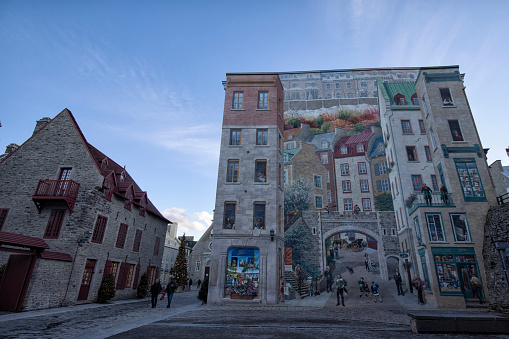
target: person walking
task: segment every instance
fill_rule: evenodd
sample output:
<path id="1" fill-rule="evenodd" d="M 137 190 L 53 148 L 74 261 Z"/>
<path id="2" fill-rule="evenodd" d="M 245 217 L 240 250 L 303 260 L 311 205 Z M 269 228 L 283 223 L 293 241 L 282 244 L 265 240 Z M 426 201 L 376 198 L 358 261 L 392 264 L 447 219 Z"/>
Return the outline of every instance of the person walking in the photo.
<path id="1" fill-rule="evenodd" d="M 189 289 L 190 291 L 193 283 L 193 281 L 190 277 L 189 281 L 188 285 L 189 283 Z"/>
<path id="2" fill-rule="evenodd" d="M 364 254 L 365 259 L 364 262 L 365 260 L 365 265 L 366 271 L 370 272 L 369 271 L 369 257 L 367 253 Z"/>
<path id="3" fill-rule="evenodd" d="M 475 275 L 471 275 L 473 276 L 470 279 L 470 283 L 472 290 L 473 294 L 479 299 L 480 303 L 481 304 L 485 303 L 482 297 L 482 286 L 480 281 Z"/>
<path id="4" fill-rule="evenodd" d="M 348 293 L 347 292 L 346 287 L 347 286 L 347 282 L 343 279 L 341 275 L 338 275 L 337 278 L 336 282 L 337 298 L 337 302 L 336 306 L 340 305 L 340 296 L 341 298 L 341 302 L 342 306 L 345 306 L 344 301 L 344 292 Z"/>
<path id="5" fill-rule="evenodd" d="M 395 280 L 397 288 L 398 294 L 399 295 L 403 295 L 404 297 L 404 292 L 402 286 L 402 278 L 400 274 L 398 269 L 396 269 L 396 271 L 393 276 L 394 281 Z"/>
<path id="6" fill-rule="evenodd" d="M 369 291 L 369 289 L 367 283 L 365 282 L 363 277 L 362 276 L 358 282 L 358 284 L 360 292 L 360 298 L 361 298 L 363 294 L 367 297 L 369 297 L 368 293 Z"/>
<path id="7" fill-rule="evenodd" d="M 281 277 L 281 281 L 279 293 L 279 300 L 280 302 L 284 302 L 284 297 L 285 299 L 284 295 L 285 285 L 283 280 Z"/>
<path id="8" fill-rule="evenodd" d="M 162 288 L 159 279 L 155 279 L 157 280 L 152 285 L 150 290 L 151 298 L 152 308 L 155 308 L 157 304 L 158 294 L 161 292 Z"/>
<path id="9" fill-rule="evenodd" d="M 420 305 L 424 305 L 426 303 L 425 296 L 425 290 L 424 292 L 425 286 L 424 281 L 422 280 L 418 277 L 414 277 L 412 280 L 412 284 L 414 287 L 418 292 L 418 302 Z"/>
<path id="10" fill-rule="evenodd" d="M 375 304 L 377 301 L 377 297 L 380 302 L 384 302 L 383 301 L 381 297 L 378 288 L 379 290 L 379 285 L 373 281 L 372 280 L 371 291 Z"/>
<path id="11" fill-rule="evenodd" d="M 329 266 L 328 265 L 324 274 L 324 275 L 326 279 L 326 287 L 327 293 L 332 292 L 332 290 L 333 278 L 332 273 Z"/>
<path id="12" fill-rule="evenodd" d="M 197 283 L 197 287 L 200 288 L 201 284 L 201 279 L 198 279 Z"/>
<path id="13" fill-rule="evenodd" d="M 174 280 L 173 276 L 170 276 L 169 281 L 166 287 L 165 292 L 167 293 L 168 299 L 168 303 L 167 308 L 170 308 L 172 299 L 174 293 L 177 288 L 177 285 L 175 281 Z"/>
<path id="14" fill-rule="evenodd" d="M 426 204 L 431 206 L 432 202 L 432 198 L 431 193 L 432 195 L 432 190 L 425 184 L 427 183 L 423 183 L 422 186 L 421 192 L 424 196 L 425 198 Z"/>

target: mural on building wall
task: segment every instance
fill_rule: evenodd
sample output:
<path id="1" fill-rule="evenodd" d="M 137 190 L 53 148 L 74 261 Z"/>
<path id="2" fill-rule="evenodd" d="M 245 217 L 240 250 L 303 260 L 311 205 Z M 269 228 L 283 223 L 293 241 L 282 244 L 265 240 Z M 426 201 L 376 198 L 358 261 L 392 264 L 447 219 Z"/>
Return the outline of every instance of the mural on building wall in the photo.
<path id="1" fill-rule="evenodd" d="M 250 247 L 233 247 L 228 250 L 225 295 L 234 298 L 253 298 L 258 295 L 259 285 L 259 249 Z"/>

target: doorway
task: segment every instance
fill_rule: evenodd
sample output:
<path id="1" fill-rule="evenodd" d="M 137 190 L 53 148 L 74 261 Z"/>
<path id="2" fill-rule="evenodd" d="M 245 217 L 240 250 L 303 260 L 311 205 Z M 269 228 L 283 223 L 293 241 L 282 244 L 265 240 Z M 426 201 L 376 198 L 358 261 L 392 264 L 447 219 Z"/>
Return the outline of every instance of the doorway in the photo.
<path id="1" fill-rule="evenodd" d="M 477 268 L 475 264 L 461 264 L 457 264 L 459 270 L 460 286 L 465 299 L 473 299 L 475 298 L 470 282 L 470 278 L 474 275 L 480 279 Z M 481 289 L 481 295 L 484 299 L 483 293 Z"/>
<path id="2" fill-rule="evenodd" d="M 0 310 L 13 312 L 16 311 L 21 311 L 23 305 L 26 292 L 30 283 L 33 268 L 37 259 L 34 255 L 30 255 L 10 254 L 0 286 Z"/>
<path id="3" fill-rule="evenodd" d="M 80 289 L 77 300 L 79 301 L 83 300 L 87 300 L 92 279 L 96 262 L 96 260 L 87 259 L 84 272 L 83 275 Z"/>

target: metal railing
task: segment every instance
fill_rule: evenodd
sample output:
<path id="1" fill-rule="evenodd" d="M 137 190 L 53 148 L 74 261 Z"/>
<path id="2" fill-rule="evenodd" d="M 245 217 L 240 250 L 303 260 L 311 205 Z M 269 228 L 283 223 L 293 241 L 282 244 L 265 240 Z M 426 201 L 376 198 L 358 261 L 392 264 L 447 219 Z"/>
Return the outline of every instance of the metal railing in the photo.
<path id="1" fill-rule="evenodd" d="M 67 198 L 76 199 L 78 192 L 80 184 L 71 180 L 39 180 L 36 190 L 34 194 L 35 197 L 62 197 Z"/>
<path id="2" fill-rule="evenodd" d="M 421 193 L 417 194 L 414 194 L 415 199 L 411 202 L 406 201 L 406 205 L 409 210 L 409 214 L 411 214 L 420 207 L 455 207 L 451 193 L 445 194 L 438 192 L 432 192 L 431 194 L 427 195 Z"/>
<path id="3" fill-rule="evenodd" d="M 497 196 L 497 201 L 498 205 L 502 205 L 508 203 L 509 203 L 509 193 L 506 193 L 502 195 L 498 197 Z"/>

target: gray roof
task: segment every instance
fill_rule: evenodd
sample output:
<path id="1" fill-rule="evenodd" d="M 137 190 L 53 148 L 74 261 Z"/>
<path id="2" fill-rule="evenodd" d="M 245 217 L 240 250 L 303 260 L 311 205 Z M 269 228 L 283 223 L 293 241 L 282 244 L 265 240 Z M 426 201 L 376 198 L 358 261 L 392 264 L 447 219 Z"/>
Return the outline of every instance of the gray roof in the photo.
<path id="1" fill-rule="evenodd" d="M 314 145 L 315 147 L 315 151 L 320 151 L 331 150 L 331 145 L 333 141 L 336 134 L 335 132 L 330 132 L 328 133 L 316 135 L 314 136 L 310 143 Z"/>

